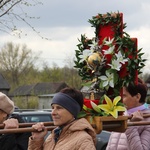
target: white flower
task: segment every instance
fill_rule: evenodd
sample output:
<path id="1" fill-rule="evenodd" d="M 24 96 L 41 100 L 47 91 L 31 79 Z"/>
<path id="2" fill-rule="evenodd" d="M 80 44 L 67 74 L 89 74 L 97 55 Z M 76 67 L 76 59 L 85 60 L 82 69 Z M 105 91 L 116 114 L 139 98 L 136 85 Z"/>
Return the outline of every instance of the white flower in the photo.
<path id="1" fill-rule="evenodd" d="M 107 71 L 106 72 L 106 76 L 102 76 L 98 77 L 103 81 L 103 87 L 109 86 L 113 88 L 114 86 L 114 74 Z"/>
<path id="2" fill-rule="evenodd" d="M 129 58 L 124 59 L 120 51 L 119 50 L 118 54 L 115 54 L 117 59 L 117 61 L 118 61 L 123 64 L 125 64 L 126 61 L 127 63 L 128 59 Z"/>
<path id="3" fill-rule="evenodd" d="M 82 52 L 84 53 L 78 57 L 82 60 L 79 61 L 82 62 L 86 60 L 87 60 L 87 59 L 92 53 L 92 51 L 88 49 L 86 49 Z"/>
<path id="4" fill-rule="evenodd" d="M 120 71 L 121 66 L 122 66 L 119 60 L 112 60 L 112 63 L 107 65 L 111 66 L 111 70 L 112 69 L 119 71 Z"/>
<path id="5" fill-rule="evenodd" d="M 105 40 L 104 43 L 104 45 L 111 46 L 112 46 L 114 39 L 115 38 L 110 39 L 110 37 L 108 41 Z"/>
<path id="6" fill-rule="evenodd" d="M 114 45 L 112 46 L 108 48 L 110 49 L 104 50 L 103 51 L 105 55 L 108 54 L 113 54 L 114 52 L 115 46 Z"/>
<path id="7" fill-rule="evenodd" d="M 89 44 L 90 48 L 90 50 L 94 52 L 96 49 L 96 51 L 102 46 L 99 46 L 98 41 L 97 42 L 94 38 L 92 41 L 92 44 Z"/>
<path id="8" fill-rule="evenodd" d="M 120 51 L 119 50 L 118 54 L 115 54 L 116 58 L 117 59 L 112 59 L 111 64 L 108 64 L 111 68 L 112 69 L 119 71 L 121 70 L 119 69 L 123 66 L 121 65 L 128 61 L 127 57 L 125 60 L 123 57 Z"/>

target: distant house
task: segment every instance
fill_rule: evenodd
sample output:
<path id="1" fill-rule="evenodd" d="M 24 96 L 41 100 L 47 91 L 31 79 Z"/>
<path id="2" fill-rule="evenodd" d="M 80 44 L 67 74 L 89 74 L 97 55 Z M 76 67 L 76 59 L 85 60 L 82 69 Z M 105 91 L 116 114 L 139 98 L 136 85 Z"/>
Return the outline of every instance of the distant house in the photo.
<path id="1" fill-rule="evenodd" d="M 43 109 L 50 109 L 51 108 L 52 98 L 53 98 L 55 94 L 46 94 L 44 95 L 39 95 L 38 98 L 39 96 L 38 105 L 38 109 L 42 110 Z"/>
<path id="2" fill-rule="evenodd" d="M 0 92 L 2 92 L 7 95 L 8 95 L 8 93 L 10 89 L 10 85 L 9 84 L 1 73 L 0 74 Z"/>
<path id="3" fill-rule="evenodd" d="M 19 87 L 9 94 L 10 95 L 12 99 L 16 104 L 20 102 L 26 108 L 32 107 L 31 106 L 30 100 L 38 102 L 38 107 L 41 109 L 45 108 L 46 109 L 50 108 L 50 104 L 49 103 L 52 98 L 51 93 L 52 95 L 58 92 L 62 89 L 69 86 L 65 83 L 63 82 L 60 82 L 56 83 L 38 83 L 30 85 L 19 86 Z"/>

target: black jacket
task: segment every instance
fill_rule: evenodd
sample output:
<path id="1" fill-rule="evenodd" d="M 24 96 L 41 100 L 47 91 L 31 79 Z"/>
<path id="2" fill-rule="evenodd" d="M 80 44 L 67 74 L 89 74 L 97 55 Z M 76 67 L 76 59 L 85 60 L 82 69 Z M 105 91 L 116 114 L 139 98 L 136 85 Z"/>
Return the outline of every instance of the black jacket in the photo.
<path id="1" fill-rule="evenodd" d="M 31 133 L 18 133 L 14 134 L 10 134 L 0 135 L 0 150 L 27 150 L 28 146 L 29 135 L 30 137 L 31 135 Z M 23 121 L 19 115 L 14 115 L 10 118 L 14 118 L 18 119 L 19 123 L 22 123 Z"/>

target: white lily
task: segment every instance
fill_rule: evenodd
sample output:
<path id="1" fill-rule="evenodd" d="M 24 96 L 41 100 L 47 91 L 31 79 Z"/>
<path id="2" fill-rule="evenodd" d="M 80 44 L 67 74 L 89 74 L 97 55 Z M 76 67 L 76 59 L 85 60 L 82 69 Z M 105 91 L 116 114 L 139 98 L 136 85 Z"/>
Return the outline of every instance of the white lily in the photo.
<path id="1" fill-rule="evenodd" d="M 105 55 L 108 54 L 113 54 L 114 52 L 115 46 L 114 45 L 112 46 L 108 48 L 110 49 L 104 50 L 103 51 Z"/>
<path id="2" fill-rule="evenodd" d="M 112 46 L 114 39 L 115 38 L 110 39 L 110 37 L 108 41 L 105 40 L 104 45 L 111 46 Z"/>
<path id="3" fill-rule="evenodd" d="M 92 49 L 96 49 L 94 48 L 98 46 L 98 42 L 94 40 L 92 40 L 92 44 L 89 44 L 91 50 Z"/>
<path id="4" fill-rule="evenodd" d="M 111 66 L 111 70 L 112 69 L 119 71 L 120 71 L 121 66 L 122 66 L 119 60 L 112 60 L 112 63 L 107 65 Z"/>
<path id="5" fill-rule="evenodd" d="M 79 56 L 80 60 L 80 62 L 82 62 L 86 60 L 87 60 L 87 59 L 93 52 L 91 50 L 87 49 L 86 48 L 83 52 L 83 54 Z"/>
<path id="6" fill-rule="evenodd" d="M 125 60 L 123 57 L 123 56 L 119 50 L 118 54 L 115 54 L 117 59 L 117 61 L 118 61 L 123 64 L 126 64 L 124 63 L 128 61 L 127 57 Z"/>
<path id="7" fill-rule="evenodd" d="M 106 76 L 102 76 L 98 77 L 103 81 L 103 87 L 109 86 L 113 88 L 114 86 L 114 74 L 107 71 L 106 72 Z"/>

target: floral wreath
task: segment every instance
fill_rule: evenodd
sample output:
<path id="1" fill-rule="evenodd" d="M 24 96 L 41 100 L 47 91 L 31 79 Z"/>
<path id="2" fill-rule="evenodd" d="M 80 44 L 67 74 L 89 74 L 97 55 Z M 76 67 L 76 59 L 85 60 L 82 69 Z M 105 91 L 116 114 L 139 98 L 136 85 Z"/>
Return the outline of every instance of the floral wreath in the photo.
<path id="1" fill-rule="evenodd" d="M 89 87 L 89 90 L 86 92 L 97 94 L 95 93 L 102 94 L 97 104 L 102 104 L 98 107 L 92 101 L 91 104 L 92 108 L 89 108 L 84 105 L 84 112 L 89 112 L 95 114 L 102 115 L 112 115 L 116 117 L 115 113 L 111 114 L 111 111 L 106 110 L 104 107 L 109 105 L 110 109 L 118 107 L 116 106 L 123 106 L 121 102 L 118 101 L 122 100 L 120 96 L 122 87 L 127 85 L 136 81 L 137 74 L 140 74 L 146 60 L 142 58 L 143 53 L 141 53 L 141 49 L 137 49 L 135 42 L 126 32 L 120 30 L 121 26 L 120 12 L 117 13 L 108 13 L 104 15 L 103 14 L 99 14 L 93 17 L 89 21 L 94 28 L 95 26 L 95 35 L 92 39 L 88 39 L 85 34 L 81 35 L 81 39 L 79 39 L 79 44 L 77 45 L 78 49 L 74 52 L 76 52 L 75 57 L 76 55 L 75 65 L 74 67 L 78 69 L 78 72 L 84 82 L 83 86 L 84 85 Z M 100 39 L 99 33 L 98 31 L 102 28 L 107 25 L 111 25 L 111 29 L 114 33 L 113 37 L 105 37 L 104 39 Z M 126 28 L 126 24 L 123 24 L 122 28 L 124 29 Z M 117 111 L 121 111 L 120 107 L 119 107 Z M 107 104 L 104 104 L 104 99 Z M 110 103 L 110 100 L 114 102 Z M 125 110 L 123 107 L 122 111 Z M 115 111 L 115 109 L 112 110 Z"/>

